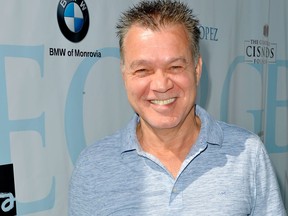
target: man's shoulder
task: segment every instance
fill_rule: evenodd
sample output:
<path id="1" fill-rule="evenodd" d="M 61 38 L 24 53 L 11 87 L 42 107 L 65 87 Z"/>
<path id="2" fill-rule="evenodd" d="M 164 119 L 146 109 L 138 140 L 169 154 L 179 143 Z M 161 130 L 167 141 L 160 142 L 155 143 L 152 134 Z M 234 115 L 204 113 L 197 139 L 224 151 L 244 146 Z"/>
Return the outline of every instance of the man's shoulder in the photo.
<path id="1" fill-rule="evenodd" d="M 121 145 L 122 135 L 120 131 L 118 131 L 113 134 L 105 136 L 105 137 L 100 139 L 92 144 L 87 146 L 87 147 L 82 150 L 78 158 L 78 164 L 81 163 L 86 163 L 88 164 L 95 163 L 109 159 L 113 160 L 112 158 L 117 155 L 120 151 Z"/>
<path id="2" fill-rule="evenodd" d="M 130 147 L 135 145 L 135 139 L 130 138 L 135 135 L 135 118 L 133 118 L 128 124 L 127 126 L 120 129 L 115 132 L 100 139 L 99 140 L 83 149 L 79 155 L 77 160 L 76 167 L 85 169 L 86 168 L 90 169 L 92 165 L 92 167 L 97 166 L 97 170 L 100 167 L 109 169 L 112 167 L 117 166 L 121 160 L 122 152 L 133 147 Z"/>
<path id="3" fill-rule="evenodd" d="M 205 110 L 199 106 L 197 106 L 197 112 L 204 124 L 204 129 L 205 127 L 209 143 L 216 143 L 220 144 L 222 150 L 227 151 L 225 150 L 234 151 L 240 148 L 241 149 L 245 149 L 250 150 L 254 152 L 261 148 L 264 146 L 259 136 L 253 132 L 242 127 L 241 126 L 225 122 L 214 118 Z"/>
<path id="4" fill-rule="evenodd" d="M 223 131 L 226 135 L 230 135 L 234 137 L 243 137 L 245 138 L 250 137 L 257 138 L 258 136 L 253 132 L 245 128 L 238 125 L 233 124 L 224 122 L 222 121 L 217 121 L 217 122 L 220 126 Z"/>
<path id="5" fill-rule="evenodd" d="M 242 149 L 250 152 L 250 153 L 254 152 L 255 153 L 260 149 L 261 149 L 265 148 L 263 143 L 258 135 L 251 131 L 237 125 L 226 123 L 221 121 L 217 121 L 220 126 L 223 132 L 223 148 L 225 149 L 229 149 L 242 148 Z"/>
<path id="6" fill-rule="evenodd" d="M 85 148 L 83 152 L 87 154 L 94 153 L 101 151 L 108 151 L 114 149 L 119 145 L 122 139 L 123 135 L 121 132 L 121 130 L 119 130 L 112 134 L 106 136 L 96 141 L 90 145 Z"/>

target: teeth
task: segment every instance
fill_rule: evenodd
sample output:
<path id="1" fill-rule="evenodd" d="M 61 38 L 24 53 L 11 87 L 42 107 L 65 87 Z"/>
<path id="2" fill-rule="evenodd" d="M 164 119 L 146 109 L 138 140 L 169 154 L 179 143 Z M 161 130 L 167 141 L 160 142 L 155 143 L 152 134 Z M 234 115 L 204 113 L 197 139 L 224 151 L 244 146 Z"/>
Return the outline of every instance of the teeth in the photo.
<path id="1" fill-rule="evenodd" d="M 161 105 L 166 105 L 171 103 L 175 101 L 175 98 L 170 98 L 172 99 L 162 100 L 152 100 L 150 101 L 154 104 Z"/>

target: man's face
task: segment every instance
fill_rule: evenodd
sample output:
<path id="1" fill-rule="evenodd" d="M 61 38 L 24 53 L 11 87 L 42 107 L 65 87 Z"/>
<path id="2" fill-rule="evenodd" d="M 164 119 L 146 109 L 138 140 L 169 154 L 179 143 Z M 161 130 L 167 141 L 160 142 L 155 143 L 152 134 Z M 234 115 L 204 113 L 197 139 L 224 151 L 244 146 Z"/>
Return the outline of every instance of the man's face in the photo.
<path id="1" fill-rule="evenodd" d="M 200 57 L 196 66 L 193 59 L 187 34 L 181 25 L 175 25 L 164 27 L 159 30 L 153 31 L 149 29 L 134 25 L 128 32 L 124 40 L 124 64 L 122 68 L 122 72 L 129 102 L 135 111 L 147 125 L 156 129 L 164 129 L 173 128 L 183 124 L 193 109 L 196 98 L 196 90 L 201 74 L 202 61 Z"/>

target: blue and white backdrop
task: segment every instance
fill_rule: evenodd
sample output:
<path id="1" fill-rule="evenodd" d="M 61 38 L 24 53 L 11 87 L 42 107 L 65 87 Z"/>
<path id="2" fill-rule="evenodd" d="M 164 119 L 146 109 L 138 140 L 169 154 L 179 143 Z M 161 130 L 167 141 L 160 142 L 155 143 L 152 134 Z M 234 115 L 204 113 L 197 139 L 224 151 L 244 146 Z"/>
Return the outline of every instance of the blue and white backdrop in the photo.
<path id="1" fill-rule="evenodd" d="M 47 1 L 31 0 L 7 0 L 1 2 L 0 13 L 1 32 L 0 37 L 0 215 L 26 215 L 49 216 L 67 215 L 67 195 L 69 179 L 78 154 L 85 146 L 125 125 L 133 114 L 128 104 L 120 75 L 118 42 L 115 33 L 115 25 L 121 12 L 137 1 L 133 0 L 51 0 Z M 207 109 L 215 118 L 242 126 L 256 133 L 263 139 L 276 171 L 286 208 L 288 207 L 288 75 L 288 0 L 245 0 L 241 1 L 233 0 L 186 0 L 201 21 L 201 51 L 204 61 L 202 81 L 200 86 L 198 103 Z"/>

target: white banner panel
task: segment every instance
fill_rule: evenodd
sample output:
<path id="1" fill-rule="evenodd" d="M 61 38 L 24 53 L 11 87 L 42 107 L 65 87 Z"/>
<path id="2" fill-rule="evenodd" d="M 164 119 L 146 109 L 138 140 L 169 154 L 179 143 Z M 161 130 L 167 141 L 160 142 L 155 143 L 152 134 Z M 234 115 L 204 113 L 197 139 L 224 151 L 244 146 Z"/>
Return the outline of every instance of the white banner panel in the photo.
<path id="1" fill-rule="evenodd" d="M 103 136 L 110 134 L 127 123 L 133 114 L 127 100 L 120 74 L 118 41 L 115 32 L 115 25 L 121 12 L 139 0 L 116 0 L 52 0 L 46 1 L 28 0 L 24 1 L 10 0 L 1 3 L 0 12 L 1 21 L 0 48 L 0 215 L 26 215 L 49 216 L 67 215 L 67 197 L 69 180 L 75 162 L 81 150 Z M 216 1 L 206 0 L 186 0 L 200 20 L 201 40 L 201 52 L 204 62 L 202 79 L 199 91 L 198 103 L 209 111 L 215 118 L 242 126 L 258 134 L 263 140 L 272 160 L 278 177 L 286 207 L 288 207 L 288 67 L 288 4 L 286 0 L 257 0 L 253 1 L 221 0 Z"/>

